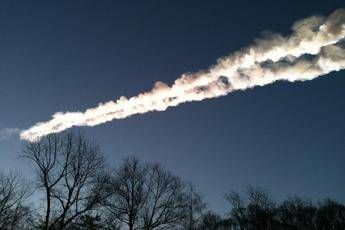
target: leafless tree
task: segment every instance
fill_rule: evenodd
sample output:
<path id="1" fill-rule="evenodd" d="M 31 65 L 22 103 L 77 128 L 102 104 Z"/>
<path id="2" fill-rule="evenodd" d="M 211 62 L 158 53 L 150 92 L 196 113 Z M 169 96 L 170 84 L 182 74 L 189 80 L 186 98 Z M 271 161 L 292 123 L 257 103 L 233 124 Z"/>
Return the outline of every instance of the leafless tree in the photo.
<path id="1" fill-rule="evenodd" d="M 277 215 L 276 219 L 280 221 L 282 226 L 286 227 L 297 226 L 301 229 L 313 229 L 314 225 L 315 218 L 314 217 L 317 211 L 317 209 L 310 200 L 305 200 L 301 198 L 297 197 L 290 197 L 290 198 L 282 202 L 279 206 L 277 210 Z"/>
<path id="2" fill-rule="evenodd" d="M 202 197 L 196 190 L 194 185 L 190 183 L 186 186 L 186 190 L 187 208 L 187 213 L 185 222 L 184 227 L 185 229 L 190 230 L 196 229 L 200 224 L 200 222 L 203 216 L 203 212 L 206 207 L 206 205 L 203 201 Z"/>
<path id="3" fill-rule="evenodd" d="M 137 229 L 151 230 L 154 229 L 177 229 L 177 226 L 182 226 L 188 214 L 189 197 L 185 185 L 180 178 L 173 175 L 167 170 L 162 167 L 158 164 L 142 164 L 135 158 L 127 158 L 124 162 L 114 174 L 111 185 L 112 196 L 108 197 L 106 205 L 113 216 L 119 218 L 130 230 Z"/>
<path id="4" fill-rule="evenodd" d="M 25 220 L 29 217 L 30 213 L 29 208 L 25 204 L 25 202 L 31 193 L 30 189 L 24 181 L 18 174 L 12 173 L 6 174 L 1 172 L 0 175 L 0 229 L 18 229 L 24 224 Z"/>
<path id="5" fill-rule="evenodd" d="M 232 205 L 232 209 L 230 215 L 233 220 L 237 226 L 241 229 L 273 229 L 275 212 L 275 207 L 276 205 L 271 195 L 268 191 L 263 189 L 259 187 L 248 186 L 245 190 L 246 198 L 242 198 L 240 194 L 236 192 L 230 192 L 225 195 L 226 200 Z"/>
<path id="6" fill-rule="evenodd" d="M 46 230 L 59 229 L 63 229 L 76 219 L 82 215 L 93 211 L 100 203 L 105 196 L 103 186 L 107 177 L 104 171 L 104 159 L 97 145 L 81 135 L 70 134 L 57 134 L 49 135 L 37 142 L 27 143 L 23 154 L 34 163 L 38 177 L 38 186 L 43 191 L 45 199 L 45 208 L 43 212 L 42 228 Z"/>
<path id="7" fill-rule="evenodd" d="M 245 229 L 247 223 L 246 212 L 246 206 L 245 202 L 241 196 L 240 193 L 233 191 L 231 191 L 227 193 L 226 192 L 225 197 L 226 201 L 229 202 L 232 207 L 231 211 L 229 214 L 233 220 L 239 228 L 240 230 Z"/>
<path id="8" fill-rule="evenodd" d="M 185 192 L 185 186 L 181 179 L 173 175 L 168 171 L 159 165 L 158 164 L 148 165 L 146 185 L 147 196 L 144 207 L 141 213 L 141 217 L 143 222 L 143 229 L 147 230 L 158 229 L 168 229 L 182 224 L 188 213 L 189 201 L 188 196 Z"/>
<path id="9" fill-rule="evenodd" d="M 147 192 L 145 188 L 145 178 L 147 171 L 145 167 L 141 165 L 137 159 L 133 158 L 127 158 L 123 163 L 118 170 L 115 171 L 110 183 L 109 190 L 112 195 L 106 201 L 106 206 L 108 210 L 109 210 L 113 217 L 117 218 L 123 223 L 127 225 L 130 230 L 135 229 L 138 223 L 139 212 L 141 211 L 146 201 L 147 197 Z"/>

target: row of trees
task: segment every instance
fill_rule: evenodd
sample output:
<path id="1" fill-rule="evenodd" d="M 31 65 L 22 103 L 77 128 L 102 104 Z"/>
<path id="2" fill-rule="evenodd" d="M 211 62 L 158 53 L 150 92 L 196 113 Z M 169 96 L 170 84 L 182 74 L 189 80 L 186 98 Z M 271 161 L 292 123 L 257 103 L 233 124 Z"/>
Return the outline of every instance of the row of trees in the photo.
<path id="1" fill-rule="evenodd" d="M 345 206 L 339 203 L 328 200 L 323 203 L 315 205 L 310 202 L 297 198 L 289 199 L 277 205 L 268 192 L 259 188 L 248 187 L 243 195 L 236 192 L 230 192 L 225 195 L 225 199 L 229 202 L 230 212 L 226 217 L 222 217 L 207 210 L 202 198 L 192 185 L 186 183 L 160 165 L 140 162 L 135 158 L 127 158 L 115 169 L 110 169 L 106 164 L 98 145 L 83 136 L 70 133 L 50 135 L 37 142 L 25 144 L 23 157 L 31 162 L 36 173 L 36 177 L 29 182 L 16 174 L 0 174 L 0 229 L 22 229 L 63 230 L 102 229 L 106 230 L 127 229 L 131 230 L 176 229 L 196 230 L 229 229 L 345 229 Z"/>
<path id="2" fill-rule="evenodd" d="M 204 214 L 201 219 L 201 223 L 198 229 L 217 229 L 221 230 L 232 229 L 242 229 L 259 230 L 263 229 L 268 230 L 300 230 L 336 230 L 345 229 L 345 206 L 337 202 L 327 199 L 315 205 L 310 201 L 295 197 L 290 198 L 280 203 L 276 203 L 269 192 L 260 188 L 248 186 L 243 194 L 233 191 L 225 194 L 225 198 L 232 207 L 227 218 L 223 218 L 211 212 Z"/>
<path id="3" fill-rule="evenodd" d="M 80 135 L 70 133 L 50 135 L 37 142 L 29 143 L 24 147 L 23 156 L 32 163 L 36 173 L 36 178 L 31 182 L 31 186 L 24 186 L 23 180 L 19 176 L 2 174 L 0 183 L 0 205 L 4 206 L 0 210 L 0 229 L 38 229 L 51 230 L 74 229 L 142 229 L 146 230 L 157 229 L 172 229 L 183 226 L 194 225 L 194 220 L 196 213 L 202 210 L 203 203 L 199 194 L 195 192 L 194 187 L 185 183 L 179 178 L 158 164 L 144 163 L 140 162 L 135 158 L 126 158 L 117 169 L 112 170 L 107 167 L 103 156 L 97 144 Z M 27 200 L 33 193 L 36 194 L 29 205 Z"/>

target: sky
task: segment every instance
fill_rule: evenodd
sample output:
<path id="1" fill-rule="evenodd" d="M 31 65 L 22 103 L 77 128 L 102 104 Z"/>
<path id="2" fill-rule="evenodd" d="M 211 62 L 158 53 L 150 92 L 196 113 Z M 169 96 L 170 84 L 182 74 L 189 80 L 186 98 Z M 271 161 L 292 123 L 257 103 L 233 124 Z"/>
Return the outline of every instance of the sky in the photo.
<path id="1" fill-rule="evenodd" d="M 130 97 L 147 90 L 158 80 L 170 84 L 183 73 L 206 69 L 218 59 L 246 46 L 265 31 L 274 31 L 287 36 L 294 21 L 316 14 L 326 15 L 343 6 L 342 1 L 181 1 L 12 1 L 3 0 L 0 9 L 0 129 L 25 129 L 40 121 L 47 121 L 55 111 L 71 111 L 84 110 L 101 102 L 112 100 L 124 95 Z M 345 157 L 345 72 L 340 71 L 310 81 L 293 83 L 283 82 L 234 93 L 215 99 L 184 104 L 161 112 L 149 113 L 92 127 L 79 128 L 88 136 L 98 141 L 110 167 L 116 167 L 127 155 L 135 156 L 144 161 L 161 163 L 175 174 L 193 183 L 203 195 L 210 209 L 224 214 L 230 208 L 223 200 L 224 193 L 230 190 L 241 190 L 247 185 L 260 186 L 271 191 L 278 200 L 296 194 L 316 201 L 328 197 L 345 202 L 344 165 Z M 15 134 L 10 137 L 0 138 L 0 168 L 4 170 L 21 170 L 29 177 L 34 176 L 29 163 L 18 157 L 24 145 Z"/>

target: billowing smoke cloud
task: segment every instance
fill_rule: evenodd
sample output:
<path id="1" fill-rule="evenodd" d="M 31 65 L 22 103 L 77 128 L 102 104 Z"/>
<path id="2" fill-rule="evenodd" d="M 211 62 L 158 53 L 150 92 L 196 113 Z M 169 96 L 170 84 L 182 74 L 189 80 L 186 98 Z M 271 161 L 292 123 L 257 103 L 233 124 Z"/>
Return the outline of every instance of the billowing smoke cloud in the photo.
<path id="1" fill-rule="evenodd" d="M 262 86 L 283 80 L 292 82 L 310 80 L 333 71 L 338 71 L 345 68 L 345 50 L 342 44 L 345 34 L 345 9 L 339 9 L 326 18 L 319 16 L 314 16 L 296 22 L 292 28 L 293 32 L 290 36 L 284 37 L 278 34 L 273 34 L 264 38 L 256 39 L 254 44 L 218 61 L 217 64 L 204 71 L 193 73 L 183 74 L 171 87 L 161 82 L 155 83 L 153 89 L 128 99 L 122 96 L 117 100 L 99 104 L 97 107 L 89 109 L 83 112 L 61 112 L 55 113 L 50 121 L 38 123 L 32 127 L 21 132 L 20 137 L 25 140 L 35 141 L 48 134 L 60 132 L 74 126 L 93 126 L 116 119 L 122 119 L 132 115 L 146 113 L 152 111 L 164 111 L 169 107 L 176 106 L 182 103 L 207 99 L 226 95 L 231 92 L 238 90 L 244 90 L 258 86 Z"/>

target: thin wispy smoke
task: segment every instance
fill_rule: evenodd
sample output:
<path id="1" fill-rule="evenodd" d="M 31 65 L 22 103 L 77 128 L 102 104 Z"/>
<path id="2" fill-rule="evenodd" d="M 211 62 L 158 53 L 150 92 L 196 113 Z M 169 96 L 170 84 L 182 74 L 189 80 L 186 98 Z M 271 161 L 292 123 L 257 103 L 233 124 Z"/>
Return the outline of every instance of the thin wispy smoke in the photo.
<path id="1" fill-rule="evenodd" d="M 345 68 L 345 49 L 341 43 L 345 36 L 345 9 L 338 9 L 326 18 L 321 16 L 313 16 L 296 22 L 292 28 L 292 34 L 286 37 L 276 34 L 272 34 L 264 38 L 256 39 L 253 45 L 236 52 L 229 56 L 219 59 L 216 65 L 212 66 L 207 70 L 194 73 L 183 74 L 171 87 L 161 82 L 155 83 L 153 89 L 128 99 L 122 96 L 117 100 L 99 104 L 97 107 L 91 108 L 83 112 L 56 112 L 49 121 L 38 123 L 27 130 L 23 130 L 20 134 L 21 139 L 35 141 L 48 134 L 60 132 L 74 126 L 93 126 L 116 119 L 122 119 L 137 114 L 141 114 L 153 111 L 164 111 L 169 107 L 176 106 L 182 103 L 207 99 L 226 95 L 237 90 L 244 90 L 258 86 L 262 86 L 283 80 L 292 82 L 310 80 L 334 71 L 338 71 Z"/>
<path id="2" fill-rule="evenodd" d="M 12 137 L 19 134 L 21 131 L 20 129 L 16 128 L 3 128 L 5 129 L 0 129 L 0 141 L 2 141 Z"/>

